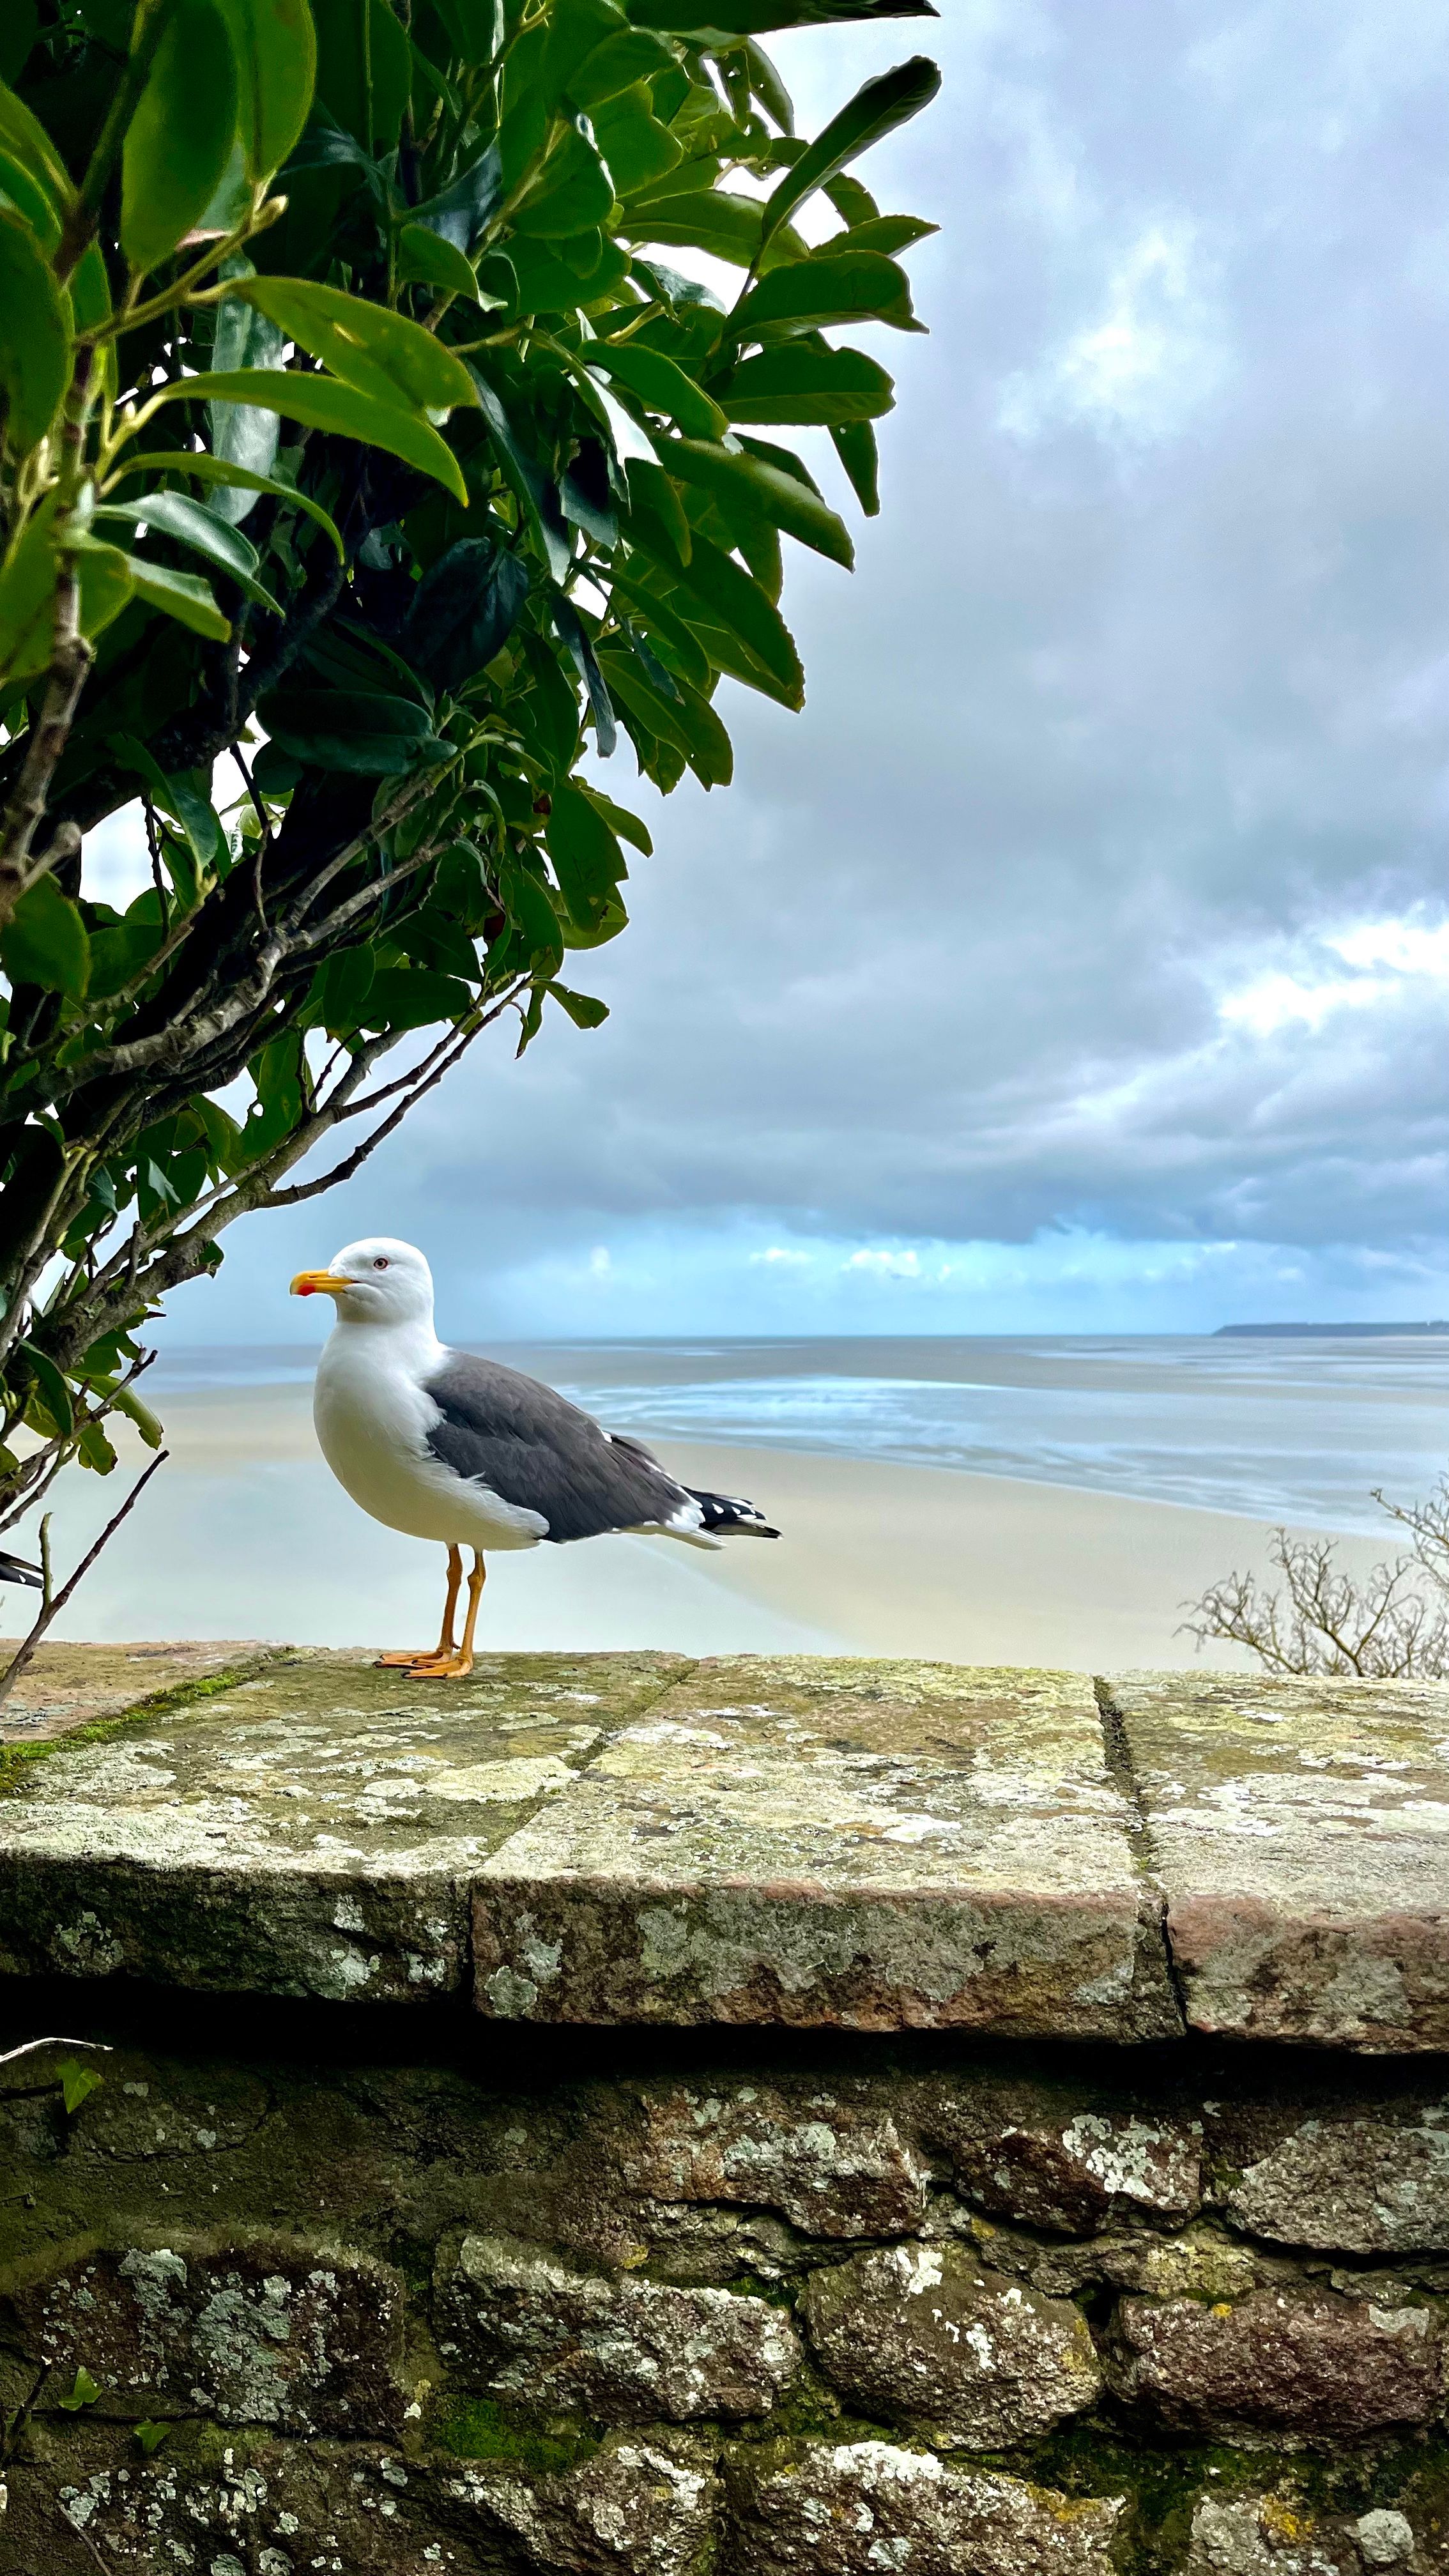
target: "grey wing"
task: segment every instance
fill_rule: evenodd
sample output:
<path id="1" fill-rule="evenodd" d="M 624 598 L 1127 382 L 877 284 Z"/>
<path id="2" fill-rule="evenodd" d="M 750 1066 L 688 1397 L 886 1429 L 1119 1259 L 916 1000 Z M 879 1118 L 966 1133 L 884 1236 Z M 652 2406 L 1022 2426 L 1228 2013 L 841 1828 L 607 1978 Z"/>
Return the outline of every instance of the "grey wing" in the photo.
<path id="1" fill-rule="evenodd" d="M 547 1522 L 547 1539 L 560 1543 L 615 1531 L 673 1523 L 683 1532 L 698 1529 L 703 1515 L 694 1500 L 636 1441 L 607 1434 L 592 1418 L 544 1384 L 492 1361 L 454 1352 L 426 1388 L 441 1417 L 427 1438 L 432 1453 L 457 1473 L 484 1486 L 504 1500 L 539 1514 Z"/>

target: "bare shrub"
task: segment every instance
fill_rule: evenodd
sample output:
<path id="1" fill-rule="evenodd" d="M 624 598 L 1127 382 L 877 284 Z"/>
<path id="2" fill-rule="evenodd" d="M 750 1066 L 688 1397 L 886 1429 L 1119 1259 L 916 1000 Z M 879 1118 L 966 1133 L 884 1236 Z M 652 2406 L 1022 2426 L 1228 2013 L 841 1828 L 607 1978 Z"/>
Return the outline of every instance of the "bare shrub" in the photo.
<path id="1" fill-rule="evenodd" d="M 1409 1549 L 1358 1578 L 1343 1571 L 1330 1538 L 1294 1538 L 1282 1526 L 1275 1530 L 1270 1554 L 1284 1581 L 1278 1589 L 1236 1569 L 1190 1604 L 1182 1628 L 1201 1646 L 1210 1639 L 1240 1646 L 1255 1654 L 1267 1669 L 1284 1674 L 1356 1675 L 1367 1678 L 1440 1678 L 1449 1672 L 1449 1478 L 1443 1478 L 1426 1501 L 1407 1505 L 1389 1501 L 1377 1488 L 1372 1498 L 1409 1533 Z"/>

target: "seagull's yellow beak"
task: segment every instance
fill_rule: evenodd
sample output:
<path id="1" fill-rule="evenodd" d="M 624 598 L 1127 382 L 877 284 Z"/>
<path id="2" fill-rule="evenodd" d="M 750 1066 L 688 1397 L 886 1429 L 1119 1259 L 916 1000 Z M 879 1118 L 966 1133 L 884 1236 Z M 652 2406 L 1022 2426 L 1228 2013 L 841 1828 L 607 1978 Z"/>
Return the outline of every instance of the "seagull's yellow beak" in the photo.
<path id="1" fill-rule="evenodd" d="M 339 1297 L 353 1284 L 351 1280 L 328 1271 L 302 1271 L 293 1278 L 290 1285 L 290 1294 L 297 1296 L 308 1296 L 317 1292 Z"/>

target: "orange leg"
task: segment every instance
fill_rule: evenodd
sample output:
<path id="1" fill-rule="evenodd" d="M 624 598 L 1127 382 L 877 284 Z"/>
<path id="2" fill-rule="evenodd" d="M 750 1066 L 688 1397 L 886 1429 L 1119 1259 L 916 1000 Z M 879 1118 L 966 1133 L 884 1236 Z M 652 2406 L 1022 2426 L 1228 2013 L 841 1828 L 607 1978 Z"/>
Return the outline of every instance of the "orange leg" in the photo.
<path id="1" fill-rule="evenodd" d="M 377 1659 L 376 1668 L 394 1668 L 422 1672 L 436 1664 L 450 1663 L 455 1654 L 454 1621 L 457 1600 L 462 1581 L 462 1555 L 459 1547 L 454 1543 L 448 1547 L 448 1569 L 446 1597 L 440 1638 L 437 1647 L 431 1650 L 401 1651 L 386 1653 Z"/>
<path id="2" fill-rule="evenodd" d="M 483 1553 L 475 1549 L 473 1571 L 469 1578 L 469 1599 L 461 1645 L 444 1661 L 430 1659 L 412 1667 L 412 1678 L 458 1679 L 467 1677 L 474 1668 L 473 1644 L 476 1621 L 486 1575 Z"/>

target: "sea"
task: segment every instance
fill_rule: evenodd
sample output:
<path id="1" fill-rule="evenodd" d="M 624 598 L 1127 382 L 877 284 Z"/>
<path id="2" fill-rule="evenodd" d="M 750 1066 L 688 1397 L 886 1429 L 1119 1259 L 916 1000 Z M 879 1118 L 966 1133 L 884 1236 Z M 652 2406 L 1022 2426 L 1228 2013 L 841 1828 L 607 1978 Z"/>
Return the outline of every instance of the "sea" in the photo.
<path id="1" fill-rule="evenodd" d="M 1386 1534 L 1374 1487 L 1401 1501 L 1425 1496 L 1449 1467 L 1449 1331 L 1436 1333 L 1287 1337 L 1078 1336 L 632 1340 L 493 1346 L 493 1355 L 548 1381 L 614 1428 L 661 1440 L 729 1443 L 970 1471 L 1352 1532 Z M 239 1402 L 265 1388 L 300 1387 L 315 1369 L 316 1347 L 164 1350 L 146 1384 L 156 1398 L 232 1390 Z"/>

